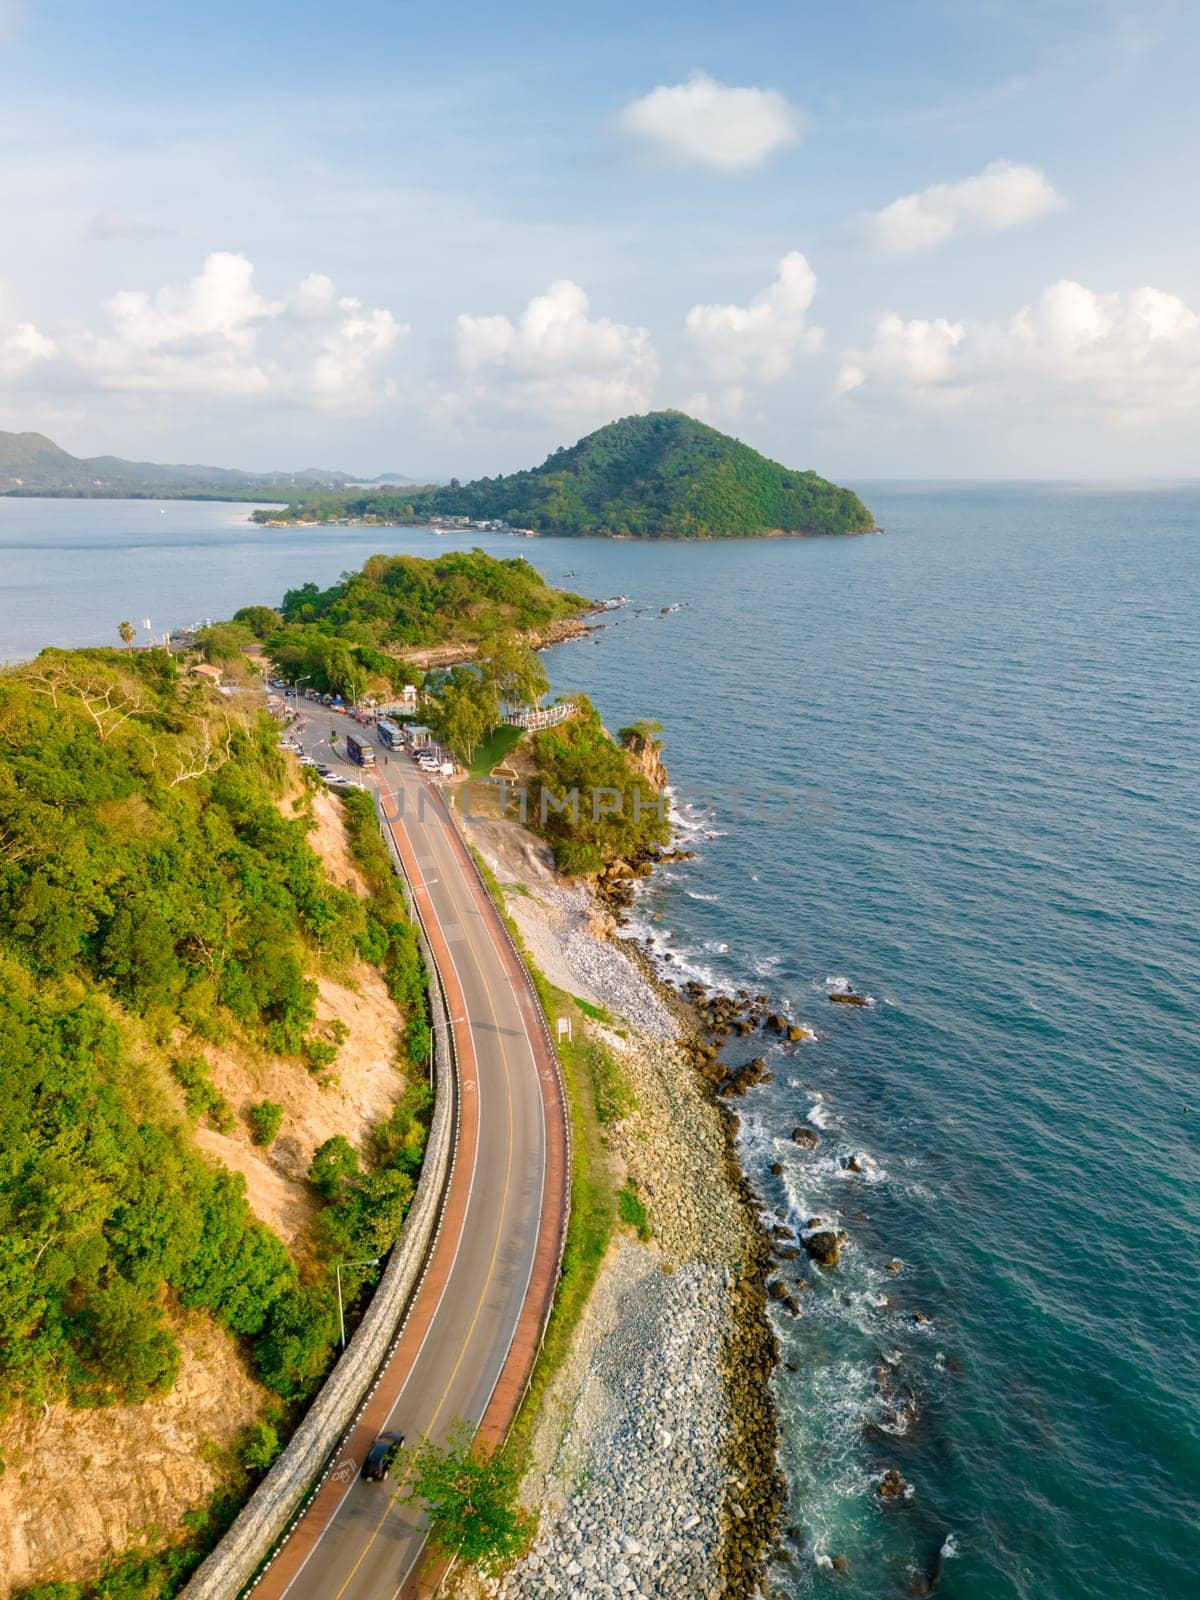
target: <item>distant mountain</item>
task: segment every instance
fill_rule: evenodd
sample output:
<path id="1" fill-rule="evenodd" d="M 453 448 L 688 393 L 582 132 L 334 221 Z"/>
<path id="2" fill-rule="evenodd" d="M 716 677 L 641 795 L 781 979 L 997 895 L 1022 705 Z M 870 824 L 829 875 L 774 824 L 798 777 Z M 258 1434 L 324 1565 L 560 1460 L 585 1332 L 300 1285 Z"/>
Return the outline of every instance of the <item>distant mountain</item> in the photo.
<path id="1" fill-rule="evenodd" d="M 365 480 L 339 470 L 310 468 L 294 472 L 255 473 L 205 465 L 169 464 L 125 460 L 114 456 L 76 458 L 39 433 L 13 433 L 0 431 L 0 493 L 9 494 L 186 497 L 190 494 L 212 498 L 225 491 L 246 499 L 260 492 L 263 498 L 293 498 L 297 490 L 342 489 Z M 432 481 L 391 474 L 365 481 L 373 484 L 424 485 Z"/>
<path id="2" fill-rule="evenodd" d="M 291 507 L 291 515 L 425 521 L 445 517 L 502 521 L 546 533 L 646 538 L 673 537 L 699 539 L 780 534 L 843 534 L 870 531 L 873 517 L 856 495 L 808 471 L 793 471 L 763 456 L 737 440 L 674 410 L 629 417 L 606 425 L 570 447 L 556 451 L 539 467 L 505 476 L 393 496 L 385 492 Z"/>

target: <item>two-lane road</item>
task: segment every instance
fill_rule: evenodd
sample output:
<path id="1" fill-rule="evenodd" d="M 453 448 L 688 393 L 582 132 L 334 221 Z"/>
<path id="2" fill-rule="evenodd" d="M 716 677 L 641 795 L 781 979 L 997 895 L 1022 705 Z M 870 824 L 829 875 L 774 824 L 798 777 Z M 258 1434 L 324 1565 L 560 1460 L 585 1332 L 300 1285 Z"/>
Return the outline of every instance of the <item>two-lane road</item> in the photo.
<path id="1" fill-rule="evenodd" d="M 300 1600 L 391 1600 L 423 1592 L 417 1577 L 424 1544 L 424 1519 L 411 1507 L 393 1504 L 389 1484 L 364 1482 L 357 1472 L 374 1436 L 388 1428 L 408 1438 L 443 1440 L 454 1422 L 482 1423 L 484 1438 L 501 1438 L 523 1391 L 552 1297 L 566 1206 L 566 1135 L 560 1083 L 536 1005 L 502 925 L 434 788 L 402 753 L 377 750 L 376 786 L 440 970 L 454 1029 L 457 1064 L 457 1131 L 454 1160 L 441 1223 L 423 1278 L 408 1308 L 399 1345 L 346 1451 L 254 1593 Z M 341 771 L 346 719 L 304 706 L 303 747 Z M 327 742 L 331 727 L 339 732 L 336 747 Z"/>

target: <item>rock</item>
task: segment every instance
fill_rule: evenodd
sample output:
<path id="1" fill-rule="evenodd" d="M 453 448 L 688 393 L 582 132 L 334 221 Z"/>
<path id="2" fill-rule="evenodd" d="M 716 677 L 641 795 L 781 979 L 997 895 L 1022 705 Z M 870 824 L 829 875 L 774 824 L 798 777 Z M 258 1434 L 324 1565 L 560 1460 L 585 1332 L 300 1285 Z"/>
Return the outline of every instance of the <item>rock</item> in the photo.
<path id="1" fill-rule="evenodd" d="M 902 1269 L 903 1263 L 899 1258 L 894 1258 L 887 1263 L 886 1269 L 889 1273 L 898 1274 Z"/>
<path id="2" fill-rule="evenodd" d="M 806 1231 L 802 1238 L 802 1242 L 810 1258 L 819 1265 L 832 1268 L 837 1266 L 840 1259 L 840 1248 L 846 1237 L 844 1232 L 828 1227 L 819 1227 L 810 1232 Z"/>
<path id="3" fill-rule="evenodd" d="M 804 1028 L 794 1025 L 790 1025 L 787 1030 L 787 1036 L 790 1042 L 798 1042 L 802 1040 L 806 1037 L 806 1032 Z"/>
<path id="4" fill-rule="evenodd" d="M 840 1573 L 845 1573 L 849 1571 L 849 1562 L 847 1557 L 843 1554 L 839 1554 L 831 1558 L 831 1569 Z"/>
<path id="5" fill-rule="evenodd" d="M 783 1175 L 783 1165 L 779 1162 L 772 1162 L 769 1169 L 772 1176 L 779 1177 Z"/>
<path id="6" fill-rule="evenodd" d="M 820 1141 L 817 1133 L 812 1129 L 803 1125 L 794 1128 L 792 1135 L 792 1141 L 800 1147 L 811 1149 L 817 1147 Z"/>
<path id="7" fill-rule="evenodd" d="M 831 1002 L 846 1005 L 862 1007 L 866 1007 L 870 1004 L 866 997 L 850 992 L 831 992 L 828 997 Z"/>
<path id="8" fill-rule="evenodd" d="M 890 1500 L 902 1499 L 908 1496 L 909 1486 L 900 1473 L 894 1468 L 888 1468 L 877 1481 L 876 1492 L 881 1499 Z"/>
<path id="9" fill-rule="evenodd" d="M 924 1573 L 916 1573 L 910 1578 L 906 1592 L 913 1596 L 927 1596 L 932 1593 L 933 1585 L 931 1579 Z"/>

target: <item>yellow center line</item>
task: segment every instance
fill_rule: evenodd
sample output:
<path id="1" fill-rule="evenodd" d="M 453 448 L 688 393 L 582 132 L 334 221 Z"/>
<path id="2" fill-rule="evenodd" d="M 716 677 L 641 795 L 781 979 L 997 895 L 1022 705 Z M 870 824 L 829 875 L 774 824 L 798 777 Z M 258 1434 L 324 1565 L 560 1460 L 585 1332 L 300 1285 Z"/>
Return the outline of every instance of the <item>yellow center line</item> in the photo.
<path id="1" fill-rule="evenodd" d="M 508 1128 L 505 1176 L 492 1255 L 481 1293 L 459 1355 L 425 1431 L 425 1438 L 429 1437 L 445 1405 L 464 1360 L 486 1300 L 504 1236 L 501 1222 L 506 1211 L 510 1192 L 513 1151 L 513 1116 L 511 1092 L 505 1093 Z M 469 939 L 464 942 L 482 986 L 496 1031 L 504 1073 L 506 1091 L 511 1091 L 508 1054 L 488 983 Z M 333 1600 L 342 1599 L 394 1509 L 394 1500 L 390 1499 L 371 1534 Z M 460 918 L 465 916 L 450 885 L 442 880 L 453 909 Z M 432 898 L 425 890 L 432 906 Z"/>

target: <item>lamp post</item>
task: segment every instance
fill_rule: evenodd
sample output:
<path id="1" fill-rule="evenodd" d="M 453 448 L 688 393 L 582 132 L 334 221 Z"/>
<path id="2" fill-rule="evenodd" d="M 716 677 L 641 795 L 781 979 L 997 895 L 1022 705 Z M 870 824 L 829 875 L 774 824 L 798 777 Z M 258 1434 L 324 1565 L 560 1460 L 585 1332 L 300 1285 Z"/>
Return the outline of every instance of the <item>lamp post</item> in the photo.
<path id="1" fill-rule="evenodd" d="M 335 1273 L 337 1284 L 337 1292 L 341 1348 L 344 1350 L 346 1346 L 346 1339 L 343 1302 L 340 1273 L 343 1268 L 349 1269 L 359 1267 L 378 1265 L 381 1258 L 369 1258 L 361 1261 L 339 1263 L 335 1264 Z"/>

